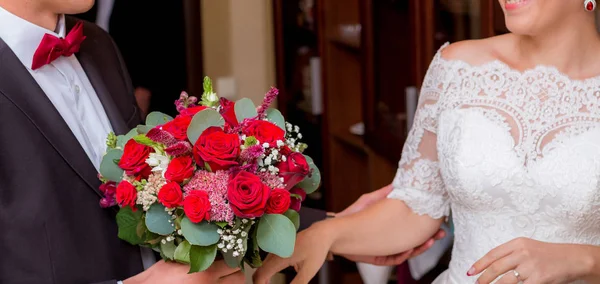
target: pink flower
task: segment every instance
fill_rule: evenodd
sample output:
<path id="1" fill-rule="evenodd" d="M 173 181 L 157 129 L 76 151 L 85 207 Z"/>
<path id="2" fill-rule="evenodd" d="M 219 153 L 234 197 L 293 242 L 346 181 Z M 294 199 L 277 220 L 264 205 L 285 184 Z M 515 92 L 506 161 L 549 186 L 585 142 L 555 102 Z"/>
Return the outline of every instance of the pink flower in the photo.
<path id="1" fill-rule="evenodd" d="M 228 203 L 226 196 L 229 177 L 228 173 L 224 171 L 210 172 L 200 170 L 193 176 L 189 183 L 184 186 L 184 192 L 188 195 L 191 191 L 198 190 L 202 190 L 207 192 L 211 206 L 210 213 L 210 221 L 219 221 L 232 222 L 234 219 L 234 213 Z"/>

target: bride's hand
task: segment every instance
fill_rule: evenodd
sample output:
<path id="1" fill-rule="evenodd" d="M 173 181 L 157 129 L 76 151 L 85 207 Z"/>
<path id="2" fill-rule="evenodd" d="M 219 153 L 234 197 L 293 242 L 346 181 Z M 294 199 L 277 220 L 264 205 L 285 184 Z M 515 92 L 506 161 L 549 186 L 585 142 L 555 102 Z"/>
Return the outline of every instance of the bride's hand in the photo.
<path id="1" fill-rule="evenodd" d="M 379 266 L 392 266 L 399 265 L 403 263 L 407 260 L 418 256 L 422 254 L 433 246 L 436 241 L 443 239 L 446 235 L 445 231 L 441 228 L 434 236 L 422 245 L 418 247 L 408 251 L 394 255 L 386 256 L 369 256 L 347 255 L 341 255 L 345 258 L 351 261 L 371 264 Z"/>
<path id="2" fill-rule="evenodd" d="M 467 275 L 472 276 L 483 272 L 478 279 L 478 284 L 488 284 L 502 276 L 498 283 L 506 284 L 511 283 L 549 283 L 556 284 L 567 283 L 584 278 L 591 268 L 592 262 L 587 255 L 585 246 L 579 245 L 546 243 L 525 238 L 519 238 L 502 245 L 492 250 L 472 266 Z"/>
<path id="3" fill-rule="evenodd" d="M 273 275 L 290 266 L 293 266 L 297 272 L 297 275 L 291 283 L 294 284 L 308 283 L 317 273 L 325 261 L 328 252 L 333 241 L 319 225 L 316 224 L 311 227 L 303 231 L 298 234 L 293 255 L 289 258 L 281 258 L 272 254 L 268 255 L 263 264 L 255 273 L 253 277 L 254 283 L 263 284 L 267 284 Z"/>

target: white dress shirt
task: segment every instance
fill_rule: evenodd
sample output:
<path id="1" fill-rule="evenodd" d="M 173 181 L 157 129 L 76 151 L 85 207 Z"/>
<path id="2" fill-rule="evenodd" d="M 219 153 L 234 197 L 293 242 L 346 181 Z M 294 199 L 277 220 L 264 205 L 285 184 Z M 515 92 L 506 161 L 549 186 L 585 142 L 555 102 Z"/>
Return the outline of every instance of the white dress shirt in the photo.
<path id="1" fill-rule="evenodd" d="M 64 15 L 60 17 L 57 27 L 56 32 L 48 30 L 24 20 L 0 7 L 0 37 L 11 49 L 26 68 L 47 96 L 64 120 L 98 171 L 103 155 L 106 149 L 106 137 L 112 130 L 109 120 L 99 99 L 86 74 L 75 56 L 65 57 L 60 57 L 51 63 L 36 70 L 31 69 L 34 53 L 45 34 L 50 34 L 57 37 L 65 37 L 66 31 Z"/>
<path id="2" fill-rule="evenodd" d="M 56 30 L 51 31 L 27 21 L 15 15 L 0 7 L 0 37 L 7 44 L 30 73 L 62 117 L 82 147 L 94 166 L 98 171 L 103 156 L 106 150 L 106 137 L 112 130 L 111 124 L 99 99 L 86 74 L 75 55 L 68 57 L 60 57 L 51 63 L 35 70 L 31 69 L 34 54 L 45 34 L 50 34 L 54 36 L 64 38 L 66 33 L 65 19 L 64 14 L 60 16 Z M 142 259 L 145 269 L 155 262 L 154 256 L 150 250 L 142 248 Z"/>

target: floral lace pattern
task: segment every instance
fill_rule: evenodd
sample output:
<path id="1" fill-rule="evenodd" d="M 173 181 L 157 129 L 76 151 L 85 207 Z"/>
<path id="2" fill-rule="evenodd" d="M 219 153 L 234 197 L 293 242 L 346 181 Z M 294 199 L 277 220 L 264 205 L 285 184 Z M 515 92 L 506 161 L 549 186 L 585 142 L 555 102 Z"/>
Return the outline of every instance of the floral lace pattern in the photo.
<path id="1" fill-rule="evenodd" d="M 495 247 L 518 237 L 526 237 L 546 242 L 600 245 L 600 76 L 584 80 L 573 80 L 552 67 L 539 66 L 523 72 L 514 70 L 498 60 L 476 67 L 462 61 L 444 59 L 441 55 L 444 45 L 436 55 L 425 78 L 413 127 L 405 144 L 397 175 L 394 181 L 394 190 L 388 197 L 402 200 L 417 213 L 439 218 L 448 215 L 451 208 L 455 227 L 455 243 L 450 268 L 434 283 L 474 283 L 477 277 L 468 277 L 464 274 L 474 262 Z"/>

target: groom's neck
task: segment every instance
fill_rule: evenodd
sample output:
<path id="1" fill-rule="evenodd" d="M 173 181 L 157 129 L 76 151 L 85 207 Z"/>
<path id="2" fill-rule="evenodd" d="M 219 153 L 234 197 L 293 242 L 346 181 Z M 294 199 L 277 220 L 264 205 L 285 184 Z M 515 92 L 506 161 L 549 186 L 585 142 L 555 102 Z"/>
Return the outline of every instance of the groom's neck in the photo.
<path id="1" fill-rule="evenodd" d="M 0 6 L 9 12 L 29 22 L 49 30 L 55 30 L 58 22 L 59 14 L 40 2 L 27 0 L 0 0 Z"/>

